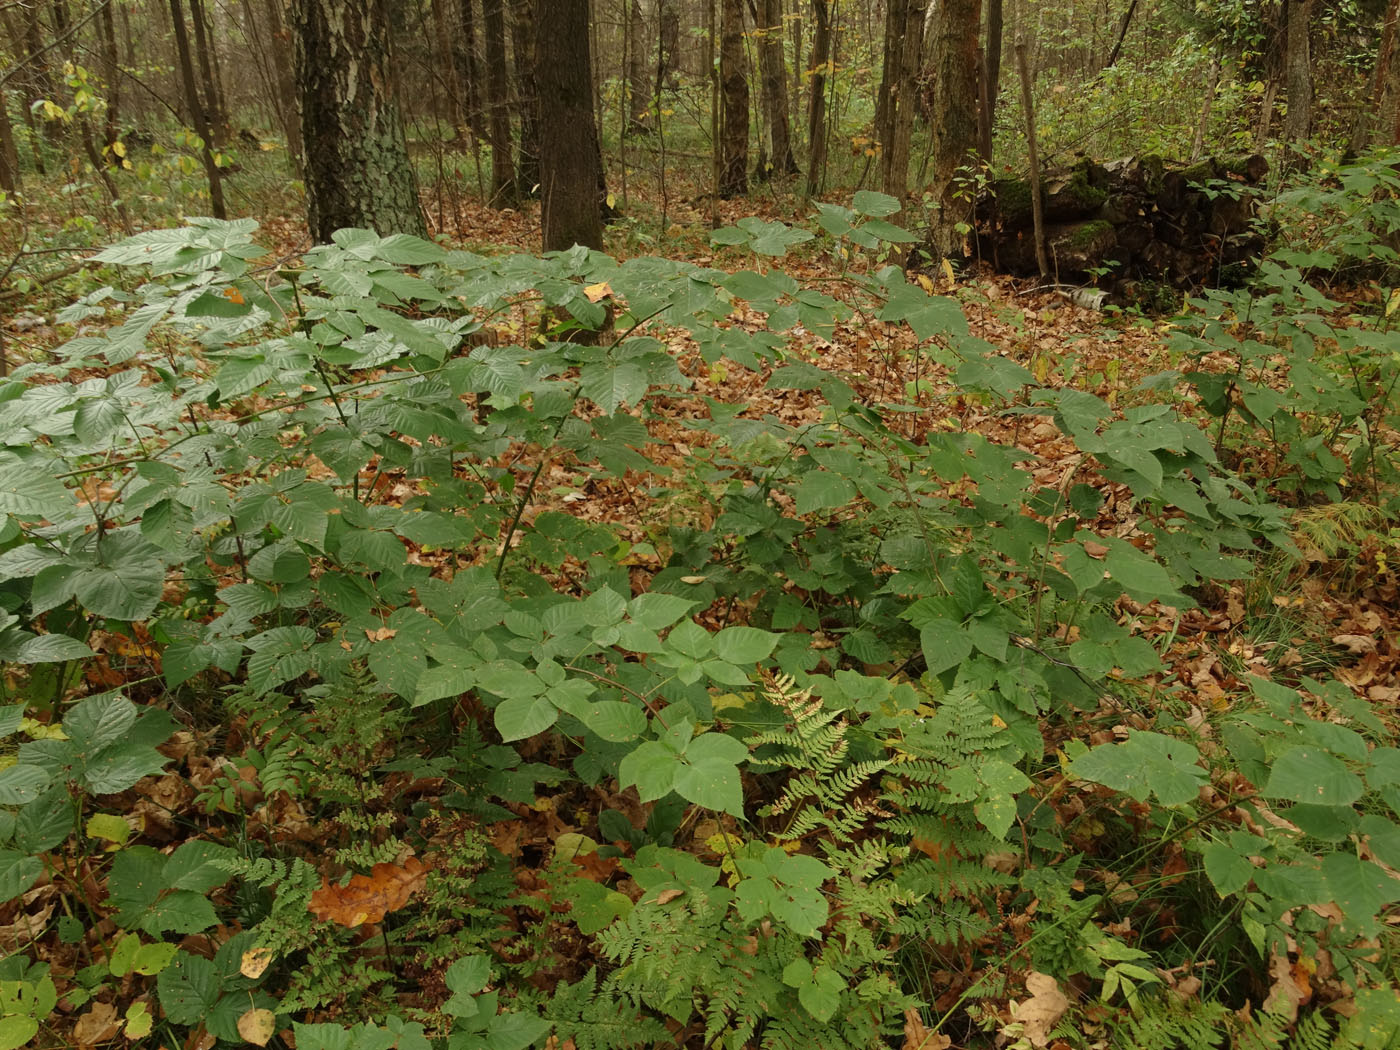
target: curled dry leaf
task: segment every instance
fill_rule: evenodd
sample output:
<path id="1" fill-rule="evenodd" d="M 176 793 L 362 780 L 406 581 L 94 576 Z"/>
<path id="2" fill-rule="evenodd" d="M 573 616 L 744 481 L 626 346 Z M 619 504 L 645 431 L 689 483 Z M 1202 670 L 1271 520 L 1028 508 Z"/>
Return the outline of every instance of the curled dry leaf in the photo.
<path id="1" fill-rule="evenodd" d="M 584 293 L 590 302 L 596 303 L 603 299 L 612 295 L 612 290 L 607 282 L 600 282 L 585 287 Z"/>
<path id="2" fill-rule="evenodd" d="M 312 893 L 308 909 L 319 918 L 352 928 L 367 922 L 379 922 L 388 913 L 404 907 L 413 894 L 424 885 L 428 869 L 416 858 L 410 857 L 401 865 L 382 863 L 374 865 L 369 875 L 356 875 L 344 886 L 332 884 L 327 878 L 321 887 Z"/>
<path id="3" fill-rule="evenodd" d="M 275 1014 L 270 1010 L 263 1008 L 252 1008 L 241 1015 L 237 1023 L 237 1030 L 244 1040 L 258 1046 L 264 1046 L 269 1042 L 276 1030 Z"/>
<path id="4" fill-rule="evenodd" d="M 1047 1047 L 1049 1043 L 1049 1033 L 1068 1008 L 1069 1000 L 1060 990 L 1054 977 L 1033 970 L 1027 977 L 1025 984 L 1032 997 L 1013 1007 L 1013 1015 L 1023 1026 L 1023 1035 L 1036 1047 Z"/>
<path id="5" fill-rule="evenodd" d="M 659 892 L 656 899 L 657 905 L 663 905 L 684 895 L 685 890 L 672 888 Z"/>

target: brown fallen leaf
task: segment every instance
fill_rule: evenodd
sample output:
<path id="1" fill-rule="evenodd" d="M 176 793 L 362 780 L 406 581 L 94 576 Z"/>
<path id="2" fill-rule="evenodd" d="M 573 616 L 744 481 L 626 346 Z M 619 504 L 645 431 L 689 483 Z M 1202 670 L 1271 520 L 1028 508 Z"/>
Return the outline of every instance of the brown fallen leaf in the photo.
<path id="1" fill-rule="evenodd" d="M 237 1022 L 237 1030 L 244 1040 L 258 1046 L 264 1046 L 269 1042 L 276 1030 L 275 1014 L 270 1010 L 263 1008 L 252 1008 L 241 1015 Z"/>
<path id="2" fill-rule="evenodd" d="M 1023 1026 L 1023 1035 L 1036 1047 L 1048 1047 L 1049 1033 L 1068 1008 L 1069 1000 L 1060 990 L 1054 978 L 1046 974 L 1033 971 L 1026 977 L 1025 986 L 1032 997 L 1013 1007 L 1013 1015 Z"/>
<path id="3" fill-rule="evenodd" d="M 388 913 L 402 908 L 426 880 L 428 869 L 416 857 L 410 857 L 401 865 L 382 863 L 374 865 L 369 875 L 356 875 L 344 886 L 333 884 L 328 878 L 311 896 L 308 907 L 317 917 L 352 929 L 366 922 L 379 922 Z"/>
<path id="4" fill-rule="evenodd" d="M 1377 647 L 1375 639 L 1369 635 L 1355 634 L 1339 634 L 1332 637 L 1332 643 L 1345 647 L 1351 654 L 1362 655 L 1375 651 Z"/>
<path id="5" fill-rule="evenodd" d="M 585 287 L 584 293 L 590 302 L 597 303 L 602 299 L 612 295 L 612 290 L 607 282 L 600 282 Z"/>
<path id="6" fill-rule="evenodd" d="M 83 1047 L 107 1042 L 116 1037 L 121 1023 L 115 1006 L 108 1003 L 94 1002 L 88 1011 L 79 1016 L 75 1024 L 72 1035 L 76 1043 Z"/>
<path id="7" fill-rule="evenodd" d="M 685 890 L 672 888 L 659 892 L 656 899 L 657 905 L 663 905 L 684 895 Z"/>
<path id="8" fill-rule="evenodd" d="M 394 638 L 397 633 L 396 629 L 385 627 L 382 627 L 372 630 L 365 628 L 364 633 L 370 641 L 375 642 L 383 641 Z"/>
<path id="9" fill-rule="evenodd" d="M 905 1010 L 904 1039 L 901 1050 L 947 1050 L 951 1045 L 951 1038 L 942 1034 L 933 1032 L 924 1025 L 918 1009 L 912 1007 Z"/>

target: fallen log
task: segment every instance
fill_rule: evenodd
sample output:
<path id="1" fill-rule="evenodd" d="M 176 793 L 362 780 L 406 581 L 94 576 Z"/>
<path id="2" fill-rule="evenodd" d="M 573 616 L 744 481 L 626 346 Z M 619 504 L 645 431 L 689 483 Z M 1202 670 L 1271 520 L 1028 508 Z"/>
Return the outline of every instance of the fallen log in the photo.
<path id="1" fill-rule="evenodd" d="M 1190 289 L 1230 279 L 1264 247 L 1264 236 L 1256 227 L 1258 185 L 1268 172 L 1267 160 L 1258 155 L 1210 157 L 1188 166 L 1174 166 L 1151 154 L 1099 164 L 1087 158 L 1044 179 L 1041 199 L 1047 223 L 1047 249 L 1056 279 L 1104 278 L 1107 273 L 1120 282 L 1163 284 L 1179 289 Z M 1023 178 L 994 179 L 976 203 L 974 214 L 975 245 L 980 257 L 1013 274 L 1037 272 L 1031 228 L 1031 189 Z"/>

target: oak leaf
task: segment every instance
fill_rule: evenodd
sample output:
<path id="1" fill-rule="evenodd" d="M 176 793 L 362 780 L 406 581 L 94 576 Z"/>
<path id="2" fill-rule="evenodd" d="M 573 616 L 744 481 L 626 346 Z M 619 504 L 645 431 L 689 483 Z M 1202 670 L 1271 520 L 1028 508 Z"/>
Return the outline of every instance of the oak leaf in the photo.
<path id="1" fill-rule="evenodd" d="M 379 922 L 388 913 L 404 907 L 415 892 L 422 889 L 428 870 L 418 858 L 410 857 L 401 865 L 386 863 L 375 864 L 368 875 L 354 875 L 345 886 L 334 885 L 329 879 L 324 879 L 321 887 L 312 893 L 308 909 L 319 918 L 352 928 L 367 922 Z"/>

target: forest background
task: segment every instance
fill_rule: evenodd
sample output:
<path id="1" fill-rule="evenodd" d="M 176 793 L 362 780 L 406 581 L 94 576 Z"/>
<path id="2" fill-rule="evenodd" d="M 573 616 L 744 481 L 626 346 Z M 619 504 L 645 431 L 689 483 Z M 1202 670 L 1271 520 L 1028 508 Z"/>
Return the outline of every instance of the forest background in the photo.
<path id="1" fill-rule="evenodd" d="M 1400 752 L 1396 716 L 1400 309 L 1400 2 L 1102 0 L 0 0 L 0 1048 L 98 1046 L 612 1050 L 633 1047 L 1375 1048 L 1400 1046 Z"/>

